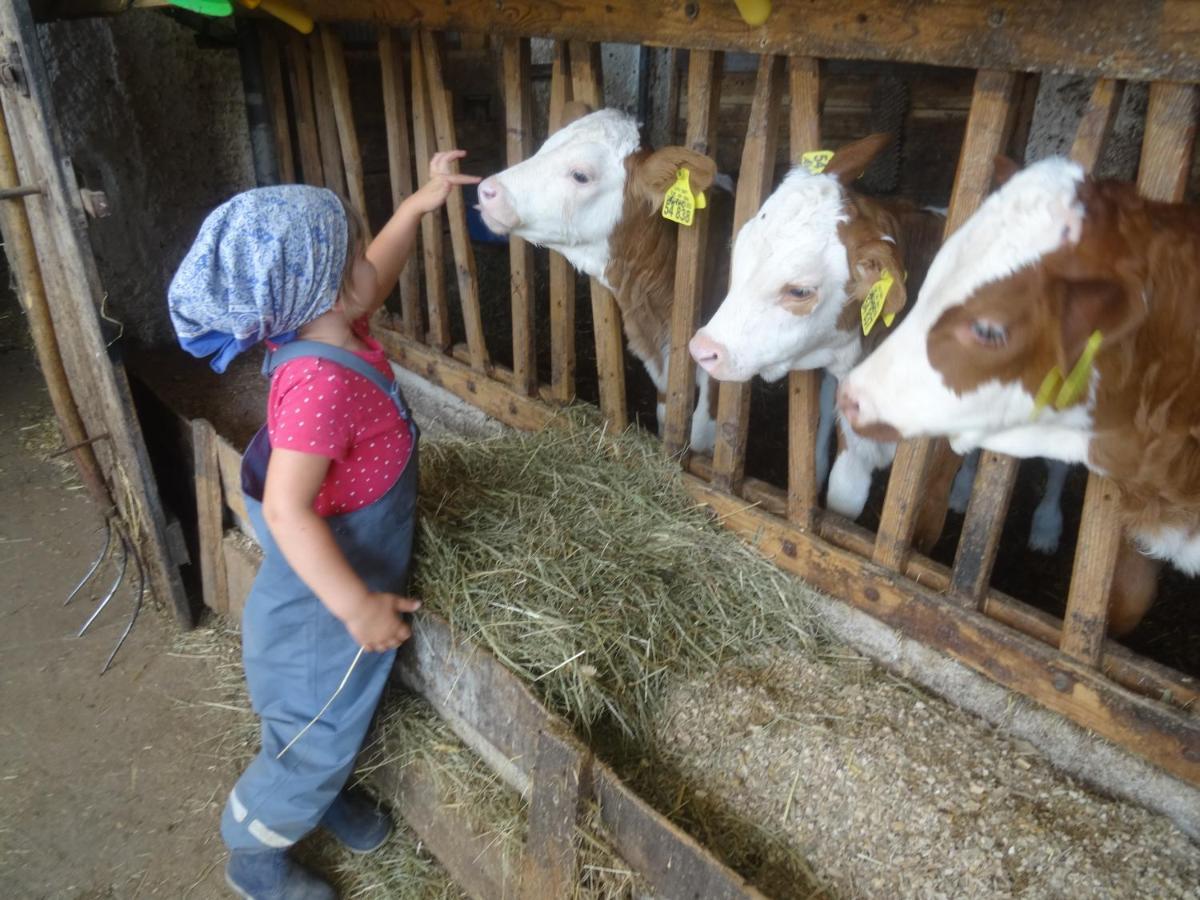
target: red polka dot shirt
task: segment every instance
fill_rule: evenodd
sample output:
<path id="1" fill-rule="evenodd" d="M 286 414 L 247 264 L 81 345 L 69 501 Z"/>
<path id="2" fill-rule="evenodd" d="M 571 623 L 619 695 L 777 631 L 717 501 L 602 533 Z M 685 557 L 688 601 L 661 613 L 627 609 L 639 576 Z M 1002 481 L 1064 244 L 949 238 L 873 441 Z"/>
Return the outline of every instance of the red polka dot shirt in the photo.
<path id="1" fill-rule="evenodd" d="M 366 378 L 330 361 L 314 358 L 301 358 L 287 362 L 273 373 L 269 392 L 267 422 L 271 447 L 315 454 L 331 458 L 331 464 L 313 506 L 320 516 L 338 515 L 362 508 L 382 497 L 399 478 L 412 452 L 414 443 L 411 425 L 401 417 L 393 401 Z M 382 347 L 369 335 L 365 321 L 355 324 L 355 333 L 369 348 L 356 354 L 391 379 L 393 374 Z"/>

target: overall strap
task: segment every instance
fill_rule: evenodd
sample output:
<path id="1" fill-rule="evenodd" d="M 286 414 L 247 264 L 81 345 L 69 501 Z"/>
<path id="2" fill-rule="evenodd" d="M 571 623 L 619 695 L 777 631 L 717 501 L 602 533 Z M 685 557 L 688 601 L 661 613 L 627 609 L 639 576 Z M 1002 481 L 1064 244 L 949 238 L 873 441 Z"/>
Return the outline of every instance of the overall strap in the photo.
<path id="1" fill-rule="evenodd" d="M 369 380 L 393 400 L 403 419 L 409 420 L 410 414 L 400 392 L 399 386 L 394 378 L 389 379 L 373 366 L 352 352 L 345 349 L 316 341 L 294 340 L 273 350 L 268 349 L 264 357 L 263 374 L 270 376 L 280 365 L 298 358 L 315 357 L 330 361 L 349 369 Z"/>

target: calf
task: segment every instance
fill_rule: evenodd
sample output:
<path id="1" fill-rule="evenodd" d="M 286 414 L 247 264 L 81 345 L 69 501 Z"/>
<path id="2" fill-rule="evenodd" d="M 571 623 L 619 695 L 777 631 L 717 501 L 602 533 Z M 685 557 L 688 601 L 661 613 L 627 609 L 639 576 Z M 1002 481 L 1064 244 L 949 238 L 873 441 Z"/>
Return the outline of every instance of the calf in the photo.
<path id="1" fill-rule="evenodd" d="M 677 226 L 660 215 L 666 191 L 675 183 L 679 169 L 687 167 L 693 191 L 706 191 L 716 179 L 715 163 L 707 157 L 678 146 L 652 150 L 642 145 L 635 118 L 613 108 L 590 113 L 582 104 L 572 104 L 567 117 L 579 116 L 549 137 L 534 156 L 484 180 L 478 188 L 479 208 L 484 223 L 496 234 L 512 234 L 563 254 L 577 269 L 597 279 L 614 293 L 621 313 L 629 349 L 642 361 L 658 392 L 658 422 L 661 431 L 665 415 L 676 253 Z M 715 440 L 715 391 L 710 391 L 708 377 L 701 371 L 697 377 L 699 401 L 692 423 L 691 447 L 702 452 L 711 451 Z M 711 253 L 707 261 L 706 285 L 723 284 L 720 253 Z"/>
<path id="2" fill-rule="evenodd" d="M 1154 598 L 1158 560 L 1166 560 L 1188 575 L 1200 574 L 1200 301 L 1200 208 L 1143 200 L 1132 185 L 1091 180 L 1077 163 L 1049 158 L 1011 176 L 945 244 L 933 262 L 917 303 L 902 325 L 843 381 L 838 408 L 860 434 L 884 440 L 923 435 L 946 435 L 959 452 L 980 447 L 1021 457 L 1046 456 L 1084 464 L 1116 482 L 1125 537 L 1110 604 L 1110 630 L 1121 635 L 1136 625 Z"/>

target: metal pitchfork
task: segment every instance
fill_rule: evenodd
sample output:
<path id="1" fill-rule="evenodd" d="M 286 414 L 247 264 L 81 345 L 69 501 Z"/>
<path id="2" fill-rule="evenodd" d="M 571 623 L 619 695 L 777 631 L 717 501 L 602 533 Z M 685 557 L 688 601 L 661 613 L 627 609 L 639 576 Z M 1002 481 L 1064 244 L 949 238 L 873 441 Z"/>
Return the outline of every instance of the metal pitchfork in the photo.
<path id="1" fill-rule="evenodd" d="M 130 557 L 132 557 L 136 573 L 137 583 L 132 612 L 127 625 L 101 670 L 101 676 L 108 670 L 120 649 L 131 632 L 141 608 L 145 577 L 143 565 L 136 547 L 120 522 L 114 515 L 106 518 L 104 528 L 105 536 L 101 551 L 83 578 L 65 599 L 64 606 L 69 604 L 85 585 L 91 581 L 109 555 L 115 532 L 118 540 L 119 559 L 116 577 L 101 601 L 81 627 L 76 636 L 81 638 L 104 610 L 117 593 L 125 578 Z"/>

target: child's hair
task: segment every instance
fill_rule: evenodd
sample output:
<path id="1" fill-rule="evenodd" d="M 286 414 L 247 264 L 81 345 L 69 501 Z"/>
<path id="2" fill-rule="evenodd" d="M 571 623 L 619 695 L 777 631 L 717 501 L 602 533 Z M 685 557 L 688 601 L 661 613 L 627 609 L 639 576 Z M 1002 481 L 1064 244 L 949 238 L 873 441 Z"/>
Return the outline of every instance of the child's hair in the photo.
<path id="1" fill-rule="evenodd" d="M 339 194 L 338 196 L 345 214 L 347 226 L 347 234 L 346 257 L 340 283 L 339 294 L 346 305 L 350 306 L 350 318 L 356 318 L 362 305 L 353 288 L 353 273 L 355 262 L 365 256 L 368 228 L 363 214 L 346 199 Z"/>

